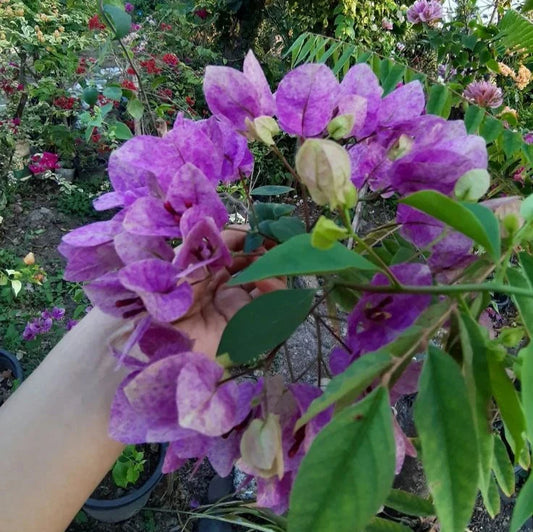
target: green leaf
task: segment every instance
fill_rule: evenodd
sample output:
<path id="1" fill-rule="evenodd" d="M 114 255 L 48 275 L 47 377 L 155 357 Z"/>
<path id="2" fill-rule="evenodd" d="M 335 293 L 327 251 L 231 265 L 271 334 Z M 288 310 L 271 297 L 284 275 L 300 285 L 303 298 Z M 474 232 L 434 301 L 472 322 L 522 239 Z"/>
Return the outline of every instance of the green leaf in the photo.
<path id="1" fill-rule="evenodd" d="M 503 148 L 504 152 L 507 157 L 511 157 L 517 152 L 521 150 L 523 140 L 521 134 L 507 129 L 503 130 Z"/>
<path id="2" fill-rule="evenodd" d="M 514 295 L 513 293 L 512 297 L 519 311 L 524 326 L 528 332 L 530 338 L 533 338 L 533 298 L 519 295 Z M 520 271 L 514 268 L 507 268 L 506 275 L 510 285 L 517 288 L 532 290 L 530 283 L 528 281 Z"/>
<path id="3" fill-rule="evenodd" d="M 120 101 L 122 97 L 122 88 L 119 86 L 110 85 L 112 86 L 108 86 L 104 89 L 103 94 L 106 98 L 116 101 Z"/>
<path id="4" fill-rule="evenodd" d="M 118 487 L 126 488 L 128 483 L 128 472 L 129 468 L 128 464 L 121 461 L 117 460 L 112 469 L 112 476 L 115 483 Z"/>
<path id="5" fill-rule="evenodd" d="M 129 114 L 134 118 L 139 120 L 142 118 L 144 111 L 144 105 L 136 98 L 128 101 L 127 107 L 126 109 Z"/>
<path id="6" fill-rule="evenodd" d="M 525 198 L 522 202 L 520 209 L 520 213 L 523 218 L 528 222 L 533 222 L 533 193 Z"/>
<path id="7" fill-rule="evenodd" d="M 86 87 L 83 92 L 82 95 L 82 100 L 90 106 L 92 106 L 96 104 L 98 97 L 98 90 L 94 87 Z"/>
<path id="8" fill-rule="evenodd" d="M 411 528 L 398 522 L 377 517 L 374 517 L 370 522 L 365 529 L 365 532 L 412 532 Z"/>
<path id="9" fill-rule="evenodd" d="M 441 84 L 436 84 L 431 86 L 426 107 L 426 111 L 428 114 L 432 114 L 440 116 L 444 118 L 448 118 L 451 110 L 452 102 L 452 94 L 446 86 Z"/>
<path id="10" fill-rule="evenodd" d="M 299 218 L 293 217 L 285 216 L 277 220 L 269 222 L 269 228 L 271 233 L 278 242 L 284 242 L 289 240 L 294 236 L 305 233 L 306 230 L 305 225 Z"/>
<path id="11" fill-rule="evenodd" d="M 372 271 L 379 268 L 358 254 L 337 243 L 331 248 L 327 250 L 320 250 L 312 246 L 310 233 L 296 236 L 286 242 L 273 248 L 228 283 L 230 287 L 272 277 L 289 275 L 315 274 L 333 272 L 353 268 Z"/>
<path id="12" fill-rule="evenodd" d="M 515 492 L 515 480 L 514 469 L 506 447 L 498 435 L 493 435 L 494 458 L 492 467 L 499 485 L 504 494 L 509 497 Z"/>
<path id="13" fill-rule="evenodd" d="M 465 114 L 464 122 L 466 127 L 469 134 L 475 134 L 478 130 L 485 115 L 485 111 L 481 108 L 475 105 L 470 104 Z"/>
<path id="14" fill-rule="evenodd" d="M 522 361 L 521 377 L 522 397 L 522 402 L 524 406 L 528 438 L 531 444 L 533 445 L 533 346 L 531 343 L 520 351 L 520 358 Z"/>
<path id="15" fill-rule="evenodd" d="M 397 63 L 393 63 L 388 70 L 387 74 L 384 79 L 381 79 L 383 91 L 383 94 L 386 95 L 392 91 L 396 87 L 398 83 L 402 81 L 406 70 L 406 66 Z"/>
<path id="16" fill-rule="evenodd" d="M 533 10 L 533 0 L 526 0 L 523 5 L 522 8 L 522 12 L 527 12 Z"/>
<path id="17" fill-rule="evenodd" d="M 435 515 L 436 512 L 432 502 L 426 499 L 405 491 L 397 489 L 392 489 L 385 502 L 385 506 L 393 509 L 399 512 L 409 515 L 425 517 Z"/>
<path id="18" fill-rule="evenodd" d="M 510 527 L 510 532 L 517 532 L 521 527 L 533 514 L 533 476 L 531 473 L 528 479 L 524 486 L 521 489 L 516 502 L 514 509 Z"/>
<path id="19" fill-rule="evenodd" d="M 120 39 L 125 36 L 130 32 L 132 23 L 131 16 L 125 12 L 124 8 L 108 4 L 103 5 L 103 11 L 109 16 L 113 25 L 113 30 L 117 39 Z"/>
<path id="20" fill-rule="evenodd" d="M 415 403 L 414 416 L 422 448 L 422 461 L 439 520 L 444 531 L 457 531 L 464 530 L 470 518 L 476 497 L 479 473 L 478 456 L 475 428 L 469 403 L 467 388 L 459 367 L 450 356 L 431 345 L 423 368 L 419 383 L 419 392 Z"/>
<path id="21" fill-rule="evenodd" d="M 367 354 L 357 359 L 342 373 L 334 377 L 329 383 L 324 393 L 313 401 L 305 413 L 298 421 L 295 426 L 295 431 L 304 425 L 321 412 L 325 410 L 348 395 L 352 397 L 356 398 L 374 381 L 376 377 L 388 367 L 392 360 L 390 354 L 382 350 Z"/>
<path id="22" fill-rule="evenodd" d="M 483 494 L 483 498 L 484 504 L 491 518 L 494 518 L 500 511 L 500 503 L 501 505 L 499 490 L 493 475 L 489 476 L 489 483 L 487 493 Z"/>
<path id="23" fill-rule="evenodd" d="M 512 438 L 512 446 L 515 456 L 518 457 L 524 444 L 524 434 L 526 430 L 524 413 L 516 389 L 507 374 L 504 364 L 498 360 L 496 356 L 489 351 L 488 364 L 492 390 L 506 429 L 510 434 Z"/>
<path id="24" fill-rule="evenodd" d="M 293 205 L 274 203 L 255 202 L 253 208 L 251 216 L 253 223 L 266 220 L 275 220 L 279 219 L 283 216 L 286 216 L 292 213 L 296 209 Z"/>
<path id="25" fill-rule="evenodd" d="M 460 203 L 438 192 L 430 190 L 424 190 L 410 195 L 400 201 L 430 215 L 469 237 L 479 244 L 483 246 L 494 259 L 498 261 L 500 254 L 500 232 L 497 220 L 492 212 L 487 208 L 481 205 L 475 204 Z"/>
<path id="26" fill-rule="evenodd" d="M 464 370 L 468 393 L 473 410 L 479 453 L 480 479 L 480 488 L 484 497 L 488 497 L 493 454 L 493 442 L 489 417 L 489 411 L 492 394 L 490 383 L 487 356 L 487 333 L 469 314 L 461 313 L 459 320 L 460 334 L 464 360 Z"/>
<path id="27" fill-rule="evenodd" d="M 255 189 L 251 191 L 251 196 L 276 196 L 285 194 L 290 192 L 295 189 L 291 187 L 285 186 L 265 185 L 267 186 L 262 186 Z"/>
<path id="28" fill-rule="evenodd" d="M 100 110 L 101 118 L 105 118 L 108 113 L 113 109 L 113 103 L 110 102 L 101 107 Z"/>
<path id="29" fill-rule="evenodd" d="M 487 143 L 490 143 L 497 139 L 503 130 L 503 124 L 497 119 L 489 115 L 486 115 L 484 120 L 481 125 L 480 130 L 480 135 L 484 138 Z"/>
<path id="30" fill-rule="evenodd" d="M 318 434 L 301 464 L 291 494 L 288 521 L 288 532 L 296 532 L 316 530 L 322 532 L 363 532 L 390 492 L 394 478 L 395 456 L 395 447 L 388 393 L 384 388 L 379 387 L 362 401 L 342 411 Z"/>
<path id="31" fill-rule="evenodd" d="M 11 280 L 11 287 L 13 291 L 14 296 L 17 297 L 20 292 L 22 288 L 22 284 L 20 280 Z"/>
<path id="32" fill-rule="evenodd" d="M 243 364 L 251 361 L 263 353 L 272 349 L 286 341 L 294 331 L 306 318 L 311 308 L 316 290 L 278 290 L 261 296 L 253 300 L 234 315 L 225 328 L 218 348 L 217 355 L 228 353 L 233 362 Z"/>
<path id="33" fill-rule="evenodd" d="M 109 126 L 109 130 L 114 134 L 117 139 L 123 140 L 127 140 L 133 137 L 133 135 L 131 131 L 127 125 L 121 122 L 116 122 Z"/>

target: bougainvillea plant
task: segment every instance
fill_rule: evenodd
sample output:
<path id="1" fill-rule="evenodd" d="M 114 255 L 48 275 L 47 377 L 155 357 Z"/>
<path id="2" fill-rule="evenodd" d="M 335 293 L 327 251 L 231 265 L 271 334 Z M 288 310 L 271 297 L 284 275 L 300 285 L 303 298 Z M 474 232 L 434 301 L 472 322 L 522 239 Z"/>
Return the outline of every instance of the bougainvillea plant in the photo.
<path id="1" fill-rule="evenodd" d="M 419 515 L 436 515 L 443 531 L 464 531 L 479 490 L 492 516 L 499 512 L 498 487 L 510 496 L 514 491 L 513 462 L 528 470 L 533 439 L 533 353 L 528 342 L 533 332 L 533 261 L 529 253 L 533 229 L 533 198 L 484 198 L 490 186 L 485 140 L 468 134 L 462 121 L 449 121 L 426 113 L 424 89 L 416 80 L 385 94 L 369 65 L 357 63 L 340 81 L 324 64 L 305 64 L 285 74 L 274 94 L 252 52 L 246 56 L 242 72 L 228 67 L 207 67 L 203 88 L 212 117 L 194 122 L 181 116 L 165 136 L 136 136 L 111 154 L 108 171 L 113 189 L 96 200 L 96 210 L 119 209 L 112 219 L 78 228 L 64 237 L 59 250 L 67 258 L 66 279 L 85 283 L 85 292 L 97 308 L 130 321 L 129 336 L 110 341 L 110 352 L 131 371 L 118 390 L 111 408 L 110 436 L 125 443 L 169 442 L 163 471 L 172 473 L 190 459 L 207 460 L 222 477 L 236 466 L 257 484 L 257 506 L 288 514 L 288 531 L 362 531 L 384 523 L 376 515 L 384 505 Z M 261 295 L 239 310 L 224 329 L 216 359 L 194 350 L 194 340 L 179 330 L 194 302 L 195 285 L 217 276 L 235 260 L 224 238 L 229 215 L 217 192 L 217 185 L 241 180 L 246 188 L 254 163 L 249 143 L 265 143 L 286 168 L 304 200 L 303 222 L 294 213 L 293 204 L 251 202 L 244 252 L 257 260 L 229 280 L 229 286 L 244 285 L 273 277 L 287 278 L 290 288 Z M 330 381 L 287 382 L 270 368 L 281 346 L 307 317 L 327 327 L 339 343 L 331 353 L 316 353 Z M 431 495 L 427 500 L 391 488 L 407 454 L 421 458 Z M 373 198 L 397 206 L 395 217 L 362 233 L 358 221 L 365 203 Z M 493 331 L 491 295 L 510 294 L 520 314 L 512 327 Z M 406 437 L 391 408 L 404 395 L 418 391 L 413 413 L 418 436 Z M 532 478 L 521 489 L 510 530 L 516 531 L 530 514 L 533 502 Z M 294 139 L 294 160 L 284 157 L 276 144 L 280 134 Z M 264 187 L 249 196 L 282 198 L 290 187 Z M 315 276 L 314 288 L 294 288 L 294 277 Z"/>

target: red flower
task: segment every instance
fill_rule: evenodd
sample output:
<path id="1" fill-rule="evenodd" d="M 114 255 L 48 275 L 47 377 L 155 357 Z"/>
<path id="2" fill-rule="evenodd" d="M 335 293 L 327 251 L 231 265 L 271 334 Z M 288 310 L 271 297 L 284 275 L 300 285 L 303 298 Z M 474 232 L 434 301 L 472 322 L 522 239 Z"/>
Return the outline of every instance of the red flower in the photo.
<path id="1" fill-rule="evenodd" d="M 161 72 L 161 69 L 157 67 L 154 59 L 152 57 L 152 59 L 144 61 L 140 61 L 142 62 L 140 63 L 143 68 L 145 68 L 146 72 L 150 74 L 157 74 Z"/>
<path id="2" fill-rule="evenodd" d="M 158 92 L 158 93 L 162 100 L 166 100 L 169 101 L 172 99 L 173 95 L 173 93 L 171 89 L 165 88 L 160 88 Z"/>
<path id="3" fill-rule="evenodd" d="M 96 143 L 100 142 L 101 138 L 101 134 L 99 133 L 93 133 L 91 136 L 91 140 L 95 143 Z"/>
<path id="4" fill-rule="evenodd" d="M 195 100 L 192 98 L 188 96 L 185 99 L 187 104 L 191 107 L 193 107 L 195 104 Z"/>
<path id="5" fill-rule="evenodd" d="M 208 17 L 208 13 L 206 9 L 199 9 L 195 11 L 194 10 L 194 14 L 203 20 L 204 20 Z"/>
<path id="6" fill-rule="evenodd" d="M 170 31 L 172 28 L 172 26 L 168 24 L 164 23 L 161 23 L 160 28 L 163 31 Z"/>
<path id="7" fill-rule="evenodd" d="M 53 104 L 57 107 L 65 110 L 69 110 L 73 109 L 74 106 L 76 101 L 76 98 L 72 97 L 68 97 L 63 96 L 56 98 L 53 102 Z"/>
<path id="8" fill-rule="evenodd" d="M 126 72 L 126 73 L 130 75 L 134 75 L 136 74 L 134 69 L 131 67 L 129 67 Z"/>
<path id="9" fill-rule="evenodd" d="M 125 80 L 121 82 L 121 87 L 131 91 L 136 91 L 137 89 L 136 85 L 130 80 Z"/>
<path id="10" fill-rule="evenodd" d="M 166 53 L 168 54 L 163 55 L 161 59 L 166 64 L 171 66 L 175 66 L 179 63 L 179 59 L 178 58 L 175 54 L 171 53 Z"/>
<path id="11" fill-rule="evenodd" d="M 77 74 L 82 74 L 86 72 L 86 61 L 84 57 L 80 58 L 76 71 Z"/>
<path id="12" fill-rule="evenodd" d="M 88 27 L 90 31 L 102 30 L 106 29 L 106 28 L 105 24 L 100 21 L 98 14 L 96 14 L 88 20 Z"/>

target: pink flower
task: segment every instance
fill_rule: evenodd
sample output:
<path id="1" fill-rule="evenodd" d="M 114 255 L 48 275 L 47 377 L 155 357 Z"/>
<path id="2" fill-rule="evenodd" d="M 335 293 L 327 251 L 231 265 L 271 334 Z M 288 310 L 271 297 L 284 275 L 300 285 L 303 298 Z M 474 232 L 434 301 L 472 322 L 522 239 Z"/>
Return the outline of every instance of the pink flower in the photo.
<path id="1" fill-rule="evenodd" d="M 393 23 L 389 20 L 387 18 L 383 18 L 382 21 L 382 28 L 388 31 L 391 31 L 393 28 Z"/>
<path id="2" fill-rule="evenodd" d="M 44 172 L 48 170 L 53 170 L 59 168 L 58 160 L 59 156 L 55 154 L 49 152 L 45 152 L 41 154 L 37 154 L 32 157 L 32 163 L 28 167 L 30 171 L 34 174 L 39 174 Z"/>
<path id="3" fill-rule="evenodd" d="M 134 7 L 130 2 L 126 2 L 124 5 L 125 10 L 127 13 L 131 13 L 134 9 Z"/>
<path id="4" fill-rule="evenodd" d="M 468 100 L 482 107 L 499 108 L 503 103 L 503 97 L 501 89 L 492 83 L 487 81 L 476 81 L 470 83 L 463 92 L 463 96 Z"/>
<path id="5" fill-rule="evenodd" d="M 436 24 L 442 17 L 442 5 L 436 0 L 418 0 L 407 10 L 407 20 L 413 24 L 419 24 L 424 23 L 430 25 Z"/>

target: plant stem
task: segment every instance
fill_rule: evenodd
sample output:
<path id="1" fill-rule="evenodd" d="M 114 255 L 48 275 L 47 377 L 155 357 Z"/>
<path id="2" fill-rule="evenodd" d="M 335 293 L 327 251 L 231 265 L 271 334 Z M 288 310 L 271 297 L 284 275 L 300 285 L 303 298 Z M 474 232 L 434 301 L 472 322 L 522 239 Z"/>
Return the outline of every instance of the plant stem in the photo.
<path id="1" fill-rule="evenodd" d="M 139 72 L 130 55 L 128 50 L 120 38 L 116 38 L 119 44 L 123 51 L 130 66 L 133 70 L 137 79 L 140 91 L 145 101 L 150 119 L 154 132 L 157 132 L 157 125 L 154 118 L 151 110 L 149 101 Z M 115 29 L 112 21 L 107 13 L 104 9 L 104 4 L 103 0 L 100 0 L 99 4 L 100 10 L 107 23 L 110 28 Z"/>
<path id="2" fill-rule="evenodd" d="M 481 284 L 434 285 L 428 286 L 412 286 L 408 285 L 390 286 L 381 286 L 344 282 L 338 282 L 334 281 L 334 286 L 342 286 L 354 289 L 360 291 L 364 291 L 374 293 L 388 293 L 431 294 L 435 295 L 444 294 L 455 294 L 465 292 L 496 292 L 533 297 L 533 291 L 507 285 L 493 283 Z"/>
<path id="3" fill-rule="evenodd" d="M 368 254 L 374 258 L 381 267 L 386 275 L 394 286 L 398 288 L 402 286 L 401 284 L 389 267 L 366 241 L 360 237 L 353 231 L 350 219 L 347 210 L 342 210 L 341 214 L 345 227 L 349 231 L 351 239 L 358 244 L 359 244 L 366 250 Z"/>
<path id="4" fill-rule="evenodd" d="M 303 206 L 304 216 L 306 227 L 306 231 L 310 231 L 310 218 L 309 211 L 307 190 L 300 177 L 295 170 L 289 163 L 286 158 L 276 145 L 273 145 L 271 148 L 272 152 L 279 158 L 285 167 L 293 177 L 300 186 L 302 194 L 303 202 Z"/>

